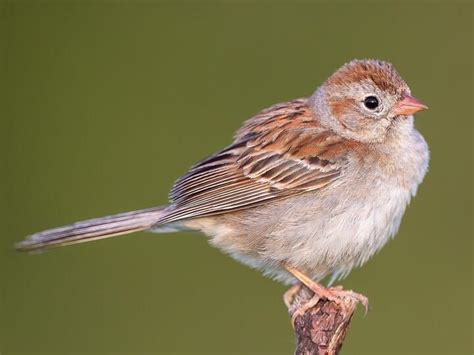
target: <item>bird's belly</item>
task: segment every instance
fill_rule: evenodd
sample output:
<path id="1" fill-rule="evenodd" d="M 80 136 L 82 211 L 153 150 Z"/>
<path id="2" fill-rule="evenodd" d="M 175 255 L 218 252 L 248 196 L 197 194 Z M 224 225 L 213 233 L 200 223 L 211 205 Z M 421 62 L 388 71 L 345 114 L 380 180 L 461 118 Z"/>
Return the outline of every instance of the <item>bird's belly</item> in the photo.
<path id="1" fill-rule="evenodd" d="M 284 263 L 288 263 L 302 270 L 316 281 L 331 273 L 336 273 L 344 277 L 353 267 L 363 264 L 387 242 L 397 232 L 405 208 L 410 198 L 410 192 L 401 186 L 377 183 L 364 190 L 340 187 L 338 192 L 330 191 L 326 194 L 309 193 L 256 208 L 219 216 L 202 218 L 186 223 L 189 228 L 200 230 L 211 237 L 211 243 L 240 261 L 286 283 L 290 283 L 294 280 L 280 267 Z"/>
<path id="2" fill-rule="evenodd" d="M 372 256 L 381 249 L 398 230 L 405 210 L 410 198 L 410 192 L 399 186 L 387 186 L 381 189 L 376 188 L 361 195 L 356 199 L 344 202 L 328 217 L 328 221 L 323 223 L 326 227 L 318 229 L 322 232 L 320 237 L 317 231 L 307 234 L 306 241 L 306 250 L 312 250 L 303 261 L 310 269 L 313 262 L 318 266 L 315 277 L 320 279 L 330 273 L 336 278 L 346 277 L 352 269 L 365 263 Z"/>

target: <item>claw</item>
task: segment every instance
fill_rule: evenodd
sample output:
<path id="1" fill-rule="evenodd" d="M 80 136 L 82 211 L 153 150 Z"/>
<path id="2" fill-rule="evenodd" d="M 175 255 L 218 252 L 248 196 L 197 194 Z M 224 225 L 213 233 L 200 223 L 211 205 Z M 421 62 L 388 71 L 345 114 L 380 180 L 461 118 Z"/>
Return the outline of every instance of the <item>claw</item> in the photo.
<path id="1" fill-rule="evenodd" d="M 336 303 L 348 314 L 352 312 L 343 300 L 345 298 L 349 298 L 357 304 L 360 303 L 364 306 L 365 311 L 365 315 L 367 315 L 369 306 L 369 302 L 367 297 L 351 290 L 345 290 L 340 286 L 327 288 L 309 278 L 309 277 L 297 269 L 286 265 L 285 268 L 295 277 L 300 281 L 314 293 L 314 297 L 302 306 L 293 314 L 292 319 L 293 326 L 294 326 L 294 322 L 297 317 L 303 314 L 310 308 L 317 304 L 320 298 L 325 298 Z M 285 297 L 291 290 L 291 301 L 298 290 L 296 292 L 293 287 L 285 293 Z M 288 299 L 284 300 L 286 304 Z"/>
<path id="2" fill-rule="evenodd" d="M 369 306 L 369 302 L 367 297 L 361 294 L 355 292 L 351 290 L 343 290 L 341 286 L 338 286 L 338 288 L 332 288 L 328 290 L 332 291 L 335 295 L 336 296 L 341 297 L 345 297 L 349 298 L 357 303 L 361 303 L 363 305 L 364 309 L 364 316 L 366 316 L 368 312 Z"/>
<path id="3" fill-rule="evenodd" d="M 302 284 L 300 283 L 298 283 L 294 285 L 285 292 L 283 296 L 283 300 L 288 309 L 289 308 L 293 302 L 296 295 L 300 290 L 302 286 Z"/>
<path id="4" fill-rule="evenodd" d="M 302 305 L 292 314 L 291 321 L 293 328 L 294 330 L 295 328 L 295 323 L 297 318 L 304 315 L 307 311 L 313 307 L 319 302 L 320 298 L 318 295 L 314 294 L 314 296 L 309 300 Z"/>

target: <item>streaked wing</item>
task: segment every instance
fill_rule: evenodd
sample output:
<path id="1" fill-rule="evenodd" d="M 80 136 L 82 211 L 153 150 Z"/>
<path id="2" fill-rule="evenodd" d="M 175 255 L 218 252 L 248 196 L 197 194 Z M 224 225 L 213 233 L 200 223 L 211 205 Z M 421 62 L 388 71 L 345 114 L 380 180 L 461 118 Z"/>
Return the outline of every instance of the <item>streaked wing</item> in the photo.
<path id="1" fill-rule="evenodd" d="M 187 218 L 193 218 L 219 214 L 259 205 L 274 199 L 282 198 L 318 189 L 329 184 L 337 179 L 345 162 L 345 152 L 342 148 L 343 139 L 321 128 L 306 104 L 306 99 L 300 99 L 273 106 L 247 121 L 235 136 L 235 142 L 227 148 L 193 166 L 187 174 L 177 180 L 169 195 L 176 208 L 158 223 L 165 223 Z"/>

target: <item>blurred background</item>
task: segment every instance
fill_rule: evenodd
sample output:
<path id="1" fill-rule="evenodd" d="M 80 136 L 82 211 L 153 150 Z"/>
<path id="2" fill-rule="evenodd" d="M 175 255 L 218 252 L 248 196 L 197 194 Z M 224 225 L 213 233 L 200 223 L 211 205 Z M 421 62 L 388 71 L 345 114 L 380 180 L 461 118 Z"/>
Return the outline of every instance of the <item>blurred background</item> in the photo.
<path id="1" fill-rule="evenodd" d="M 430 110 L 417 115 L 416 124 L 430 145 L 432 156 L 430 171 L 405 216 L 398 236 L 364 267 L 353 272 L 342 284 L 369 296 L 372 308 L 366 318 L 358 311 L 343 350 L 344 354 L 467 354 L 472 352 L 472 238 L 472 186 L 473 8 L 468 2 L 352 3 L 190 2 L 2 1 L 0 7 L 1 169 L 0 342 L 0 354 L 183 354 L 291 354 L 294 349 L 294 336 L 282 298 L 285 287 L 265 278 L 208 246 L 205 236 L 190 233 L 154 235 L 146 233 L 60 249 L 38 255 L 17 254 L 12 245 L 32 232 L 88 218 L 164 204 L 173 181 L 197 160 L 227 145 L 241 122 L 271 104 L 308 95 L 339 66 L 353 58 L 380 58 L 394 63 L 417 97 L 428 103 Z"/>

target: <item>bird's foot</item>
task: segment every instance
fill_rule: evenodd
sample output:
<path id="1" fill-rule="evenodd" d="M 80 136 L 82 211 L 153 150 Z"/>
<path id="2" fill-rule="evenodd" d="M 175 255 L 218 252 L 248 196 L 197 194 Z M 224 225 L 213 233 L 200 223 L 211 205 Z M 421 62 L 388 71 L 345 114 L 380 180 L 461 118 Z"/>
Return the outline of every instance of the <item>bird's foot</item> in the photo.
<path id="1" fill-rule="evenodd" d="M 357 293 L 351 290 L 344 290 L 340 285 L 335 287 L 327 288 L 328 294 L 323 296 L 329 300 L 337 302 L 343 300 L 341 299 L 347 298 L 355 302 L 356 304 L 361 303 L 364 308 L 364 314 L 367 315 L 369 307 L 369 300 L 365 295 Z"/>
<path id="2" fill-rule="evenodd" d="M 283 296 L 283 300 L 285 304 L 287 307 L 288 309 L 292 304 L 293 302 L 295 297 L 301 289 L 302 288 L 302 284 L 300 283 L 298 283 L 294 285 L 285 292 Z"/>
<path id="3" fill-rule="evenodd" d="M 299 305 L 296 309 L 291 315 L 291 323 L 293 327 L 294 329 L 295 327 L 295 323 L 297 318 L 304 315 L 308 310 L 314 307 L 318 303 L 321 298 L 316 294 L 314 294 L 310 299 L 303 303 Z"/>
<path id="4" fill-rule="evenodd" d="M 303 304 L 299 306 L 292 316 L 292 321 L 293 327 L 296 318 L 304 314 L 309 309 L 315 306 L 319 300 L 323 298 L 335 303 L 339 306 L 346 315 L 350 314 L 354 311 L 353 305 L 347 303 L 348 299 L 356 304 L 361 303 L 365 309 L 365 314 L 367 314 L 369 302 L 367 297 L 351 290 L 345 290 L 340 286 L 327 288 L 309 278 L 309 277 L 300 271 L 292 267 L 286 266 L 286 269 L 303 284 L 314 293 L 313 297 Z M 294 297 L 300 290 L 301 286 L 295 285 L 285 293 L 285 303 L 288 305 Z"/>

